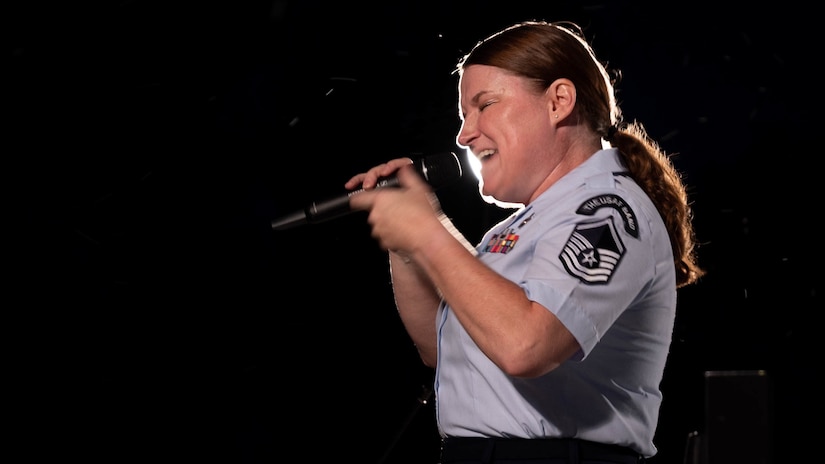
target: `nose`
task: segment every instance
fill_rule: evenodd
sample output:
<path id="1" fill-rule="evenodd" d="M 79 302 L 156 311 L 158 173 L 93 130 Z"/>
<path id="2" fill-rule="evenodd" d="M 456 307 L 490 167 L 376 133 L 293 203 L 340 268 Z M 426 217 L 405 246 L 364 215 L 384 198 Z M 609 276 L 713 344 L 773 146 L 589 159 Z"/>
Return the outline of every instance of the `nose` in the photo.
<path id="1" fill-rule="evenodd" d="M 459 146 L 468 147 L 471 145 L 472 141 L 478 137 L 478 129 L 473 117 L 468 116 L 463 119 L 460 129 L 457 135 L 456 140 Z"/>

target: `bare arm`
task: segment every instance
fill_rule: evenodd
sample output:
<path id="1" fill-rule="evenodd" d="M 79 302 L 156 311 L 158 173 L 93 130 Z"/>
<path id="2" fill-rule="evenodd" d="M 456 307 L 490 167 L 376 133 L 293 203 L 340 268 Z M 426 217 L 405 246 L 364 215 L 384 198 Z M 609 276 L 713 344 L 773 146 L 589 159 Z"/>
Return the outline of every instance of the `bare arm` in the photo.
<path id="1" fill-rule="evenodd" d="M 436 351 L 435 314 L 440 295 L 447 301 L 464 328 L 483 352 L 504 371 L 513 376 L 531 377 L 549 372 L 580 349 L 574 338 L 550 311 L 538 304 L 528 300 L 522 288 L 493 271 L 474 255 L 472 248 L 440 210 L 437 200 L 427 184 L 410 169 L 405 168 L 409 161 L 395 160 L 355 177 L 347 185 L 351 187 L 363 181 L 366 188 L 380 176 L 390 175 L 395 169 L 403 188 L 373 190 L 354 196 L 351 201 L 351 207 L 370 211 L 368 220 L 372 226 L 372 233 L 382 248 L 390 250 L 396 303 L 404 324 L 417 346 L 425 364 L 434 366 Z M 405 265 L 404 258 L 412 261 Z"/>
<path id="2" fill-rule="evenodd" d="M 437 360 L 436 315 L 441 298 L 436 288 L 420 267 L 407 258 L 396 253 L 390 252 L 390 265 L 395 302 L 400 317 L 405 328 L 415 345 L 424 364 L 430 367 L 435 367 Z"/>
<path id="3" fill-rule="evenodd" d="M 442 294 L 469 335 L 484 353 L 505 372 L 515 377 L 533 377 L 541 375 L 554 369 L 578 350 L 579 346 L 574 337 L 554 315 L 540 304 L 530 301 L 521 287 L 502 277 L 465 250 L 461 244 L 444 237 L 442 242 L 436 243 L 436 239 L 430 236 L 427 245 L 413 248 L 409 251 L 411 257 L 426 273 Z"/>

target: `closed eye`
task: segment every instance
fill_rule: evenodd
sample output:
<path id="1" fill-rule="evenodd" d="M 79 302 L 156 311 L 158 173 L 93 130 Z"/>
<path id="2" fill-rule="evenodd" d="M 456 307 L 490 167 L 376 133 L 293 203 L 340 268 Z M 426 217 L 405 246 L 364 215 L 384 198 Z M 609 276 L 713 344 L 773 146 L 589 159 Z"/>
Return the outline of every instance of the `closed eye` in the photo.
<path id="1" fill-rule="evenodd" d="M 495 100 L 489 100 L 480 105 L 479 110 L 482 111 L 487 107 L 491 105 L 497 101 Z"/>

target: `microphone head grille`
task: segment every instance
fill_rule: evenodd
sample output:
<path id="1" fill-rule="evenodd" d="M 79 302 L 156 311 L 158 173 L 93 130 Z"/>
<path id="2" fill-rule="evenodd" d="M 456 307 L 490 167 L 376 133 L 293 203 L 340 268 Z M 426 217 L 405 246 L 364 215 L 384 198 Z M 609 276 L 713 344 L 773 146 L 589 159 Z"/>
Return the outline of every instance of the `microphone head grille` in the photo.
<path id="1" fill-rule="evenodd" d="M 420 171 L 425 180 L 434 188 L 439 188 L 449 183 L 460 179 L 462 175 L 462 167 L 455 153 L 450 152 L 426 156 L 420 162 Z"/>

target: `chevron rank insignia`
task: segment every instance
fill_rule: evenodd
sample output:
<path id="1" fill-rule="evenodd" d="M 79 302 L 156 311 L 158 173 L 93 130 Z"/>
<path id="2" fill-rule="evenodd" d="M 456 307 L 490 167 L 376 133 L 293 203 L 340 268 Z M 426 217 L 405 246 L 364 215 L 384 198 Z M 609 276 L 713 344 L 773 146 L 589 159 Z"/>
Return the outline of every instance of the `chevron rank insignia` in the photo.
<path id="1" fill-rule="evenodd" d="M 616 230 L 612 216 L 598 221 L 578 224 L 572 232 L 559 257 L 568 273 L 587 284 L 606 284 L 623 256 L 625 248 Z"/>

